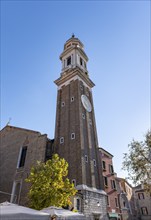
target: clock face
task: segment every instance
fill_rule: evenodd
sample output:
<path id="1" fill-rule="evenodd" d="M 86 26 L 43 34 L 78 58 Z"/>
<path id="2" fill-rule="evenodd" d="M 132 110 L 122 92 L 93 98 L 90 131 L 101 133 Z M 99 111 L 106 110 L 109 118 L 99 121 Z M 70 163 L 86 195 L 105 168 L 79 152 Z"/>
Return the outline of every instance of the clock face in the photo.
<path id="1" fill-rule="evenodd" d="M 88 112 L 91 112 L 92 111 L 92 107 L 90 102 L 88 98 L 86 97 L 88 96 L 82 95 L 81 96 L 81 100 L 84 107 Z"/>

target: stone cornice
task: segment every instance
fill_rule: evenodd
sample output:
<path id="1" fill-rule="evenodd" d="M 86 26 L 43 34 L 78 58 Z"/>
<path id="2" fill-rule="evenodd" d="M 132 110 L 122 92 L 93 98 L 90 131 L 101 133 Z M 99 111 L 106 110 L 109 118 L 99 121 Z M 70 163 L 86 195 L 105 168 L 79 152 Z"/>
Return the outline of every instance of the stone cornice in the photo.
<path id="1" fill-rule="evenodd" d="M 54 81 L 57 86 L 60 86 L 64 84 L 68 81 L 72 80 L 72 77 L 73 79 L 76 75 L 77 76 L 83 81 L 87 84 L 87 86 L 91 88 L 95 86 L 95 84 L 87 77 L 89 76 L 85 76 L 85 74 L 80 68 L 76 67 L 76 68 L 68 70 L 67 71 L 63 73 L 61 77 Z"/>
<path id="2" fill-rule="evenodd" d="M 95 187 L 88 187 L 87 185 L 81 184 L 83 185 L 77 185 L 76 188 L 78 190 L 82 190 L 89 191 L 101 194 L 106 195 L 108 194 L 103 190 L 94 188 Z"/>

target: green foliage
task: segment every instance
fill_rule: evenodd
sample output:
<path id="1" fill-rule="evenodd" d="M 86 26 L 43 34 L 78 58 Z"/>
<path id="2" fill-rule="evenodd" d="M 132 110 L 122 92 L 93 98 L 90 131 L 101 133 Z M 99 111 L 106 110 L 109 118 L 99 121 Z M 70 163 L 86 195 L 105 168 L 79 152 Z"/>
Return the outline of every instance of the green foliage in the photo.
<path id="1" fill-rule="evenodd" d="M 30 189 L 28 195 L 30 202 L 30 207 L 39 210 L 51 206 L 56 206 L 60 207 L 69 205 L 71 204 L 70 197 L 76 194 L 76 189 L 75 189 L 73 184 L 70 183 L 68 178 L 66 178 L 66 177 L 68 173 L 68 163 L 64 160 L 66 159 L 59 158 L 58 154 L 54 154 L 51 160 L 49 160 L 45 163 L 37 162 L 37 166 L 31 168 L 31 171 L 29 177 L 25 181 L 31 184 Z"/>
<path id="2" fill-rule="evenodd" d="M 151 132 L 149 131 L 145 136 L 145 140 L 140 142 L 134 140 L 128 145 L 129 149 L 129 153 L 126 153 L 124 154 L 123 169 L 128 171 L 129 177 L 129 179 L 131 179 L 135 185 L 138 184 L 144 184 L 144 187 L 146 190 L 151 192 Z"/>

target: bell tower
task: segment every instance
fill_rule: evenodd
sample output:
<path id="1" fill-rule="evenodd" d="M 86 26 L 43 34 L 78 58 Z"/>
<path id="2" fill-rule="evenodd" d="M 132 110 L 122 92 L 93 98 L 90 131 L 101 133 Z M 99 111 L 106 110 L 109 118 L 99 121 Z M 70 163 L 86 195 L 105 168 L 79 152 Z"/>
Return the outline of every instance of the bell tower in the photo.
<path id="1" fill-rule="evenodd" d="M 79 191 L 81 196 L 81 202 L 80 203 L 81 211 L 86 214 L 88 209 L 90 212 L 88 216 L 93 213 L 88 206 L 89 204 L 94 211 L 95 209 L 91 203 L 93 199 L 86 205 L 85 201 L 89 201 L 88 197 L 91 191 L 91 197 L 98 198 L 98 202 L 105 203 L 106 199 L 105 193 L 103 190 L 103 180 L 101 162 L 98 156 L 98 141 L 96 127 L 92 93 L 92 89 L 94 84 L 89 77 L 87 66 L 88 58 L 84 50 L 84 46 L 80 40 L 73 35 L 64 45 L 64 49 L 60 56 L 60 59 L 62 63 L 62 70 L 59 78 L 55 82 L 58 88 L 56 116 L 55 139 L 55 152 L 59 154 L 59 156 L 65 158 L 69 165 L 69 172 L 68 177 L 75 185 Z M 105 198 L 101 202 L 100 198 Z M 104 217 L 99 219 L 105 219 Z"/>

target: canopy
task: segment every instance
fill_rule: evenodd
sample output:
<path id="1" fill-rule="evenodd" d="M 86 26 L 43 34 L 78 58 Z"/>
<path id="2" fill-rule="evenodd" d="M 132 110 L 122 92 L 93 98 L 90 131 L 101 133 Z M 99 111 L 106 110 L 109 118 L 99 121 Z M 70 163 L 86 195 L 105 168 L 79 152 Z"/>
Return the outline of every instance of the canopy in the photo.
<path id="1" fill-rule="evenodd" d="M 48 213 L 52 216 L 56 216 L 56 219 L 59 220 L 86 220 L 86 217 L 82 214 L 81 214 L 74 212 L 58 207 L 50 206 L 50 207 L 42 209 L 41 211 Z"/>
<path id="2" fill-rule="evenodd" d="M 0 203 L 0 219 L 3 220 L 48 220 L 50 219 L 50 215 L 46 213 L 32 209 L 7 202 L 3 202 L 5 203 Z"/>

